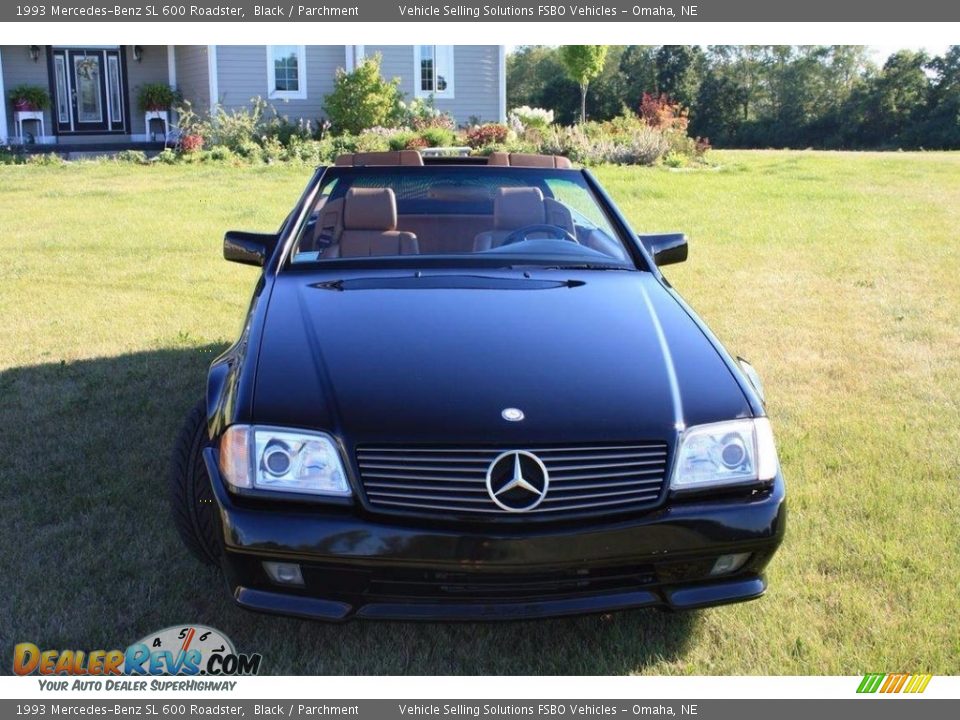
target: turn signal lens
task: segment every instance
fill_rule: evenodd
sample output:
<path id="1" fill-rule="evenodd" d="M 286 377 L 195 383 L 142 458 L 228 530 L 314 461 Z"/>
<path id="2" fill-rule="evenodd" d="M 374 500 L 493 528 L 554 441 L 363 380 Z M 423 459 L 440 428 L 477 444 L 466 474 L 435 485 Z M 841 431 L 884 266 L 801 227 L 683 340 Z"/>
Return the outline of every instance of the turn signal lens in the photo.
<path id="1" fill-rule="evenodd" d="M 243 425 L 235 425 L 227 429 L 221 438 L 220 449 L 220 468 L 225 480 L 231 485 L 238 488 L 252 488 L 252 476 L 250 471 L 249 444 L 249 426 Z"/>

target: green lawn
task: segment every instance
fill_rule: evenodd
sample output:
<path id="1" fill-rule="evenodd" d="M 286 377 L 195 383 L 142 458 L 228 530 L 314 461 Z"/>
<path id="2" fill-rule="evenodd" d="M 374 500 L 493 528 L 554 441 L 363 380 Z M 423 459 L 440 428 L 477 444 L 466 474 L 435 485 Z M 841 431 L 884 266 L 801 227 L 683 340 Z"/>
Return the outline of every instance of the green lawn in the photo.
<path id="1" fill-rule="evenodd" d="M 335 626 L 250 614 L 233 608 L 215 571 L 196 564 L 182 548 L 168 520 L 164 476 L 170 446 L 183 414 L 202 392 L 206 363 L 237 333 L 257 271 L 220 260 L 221 234 L 226 228 L 274 229 L 309 178 L 306 168 L 146 167 L 105 164 L 0 167 L 0 496 L 4 514 L 0 532 L 0 653 L 8 673 L 13 643 L 28 640 L 48 648 L 117 648 L 172 623 L 201 622 L 225 631 L 242 651 L 262 651 L 269 673 L 853 674 L 897 671 L 960 674 L 960 477 L 960 154 L 922 153 L 715 152 L 717 168 L 693 171 L 611 168 L 596 173 L 640 231 L 685 230 L 692 242 L 689 263 L 667 269 L 671 280 L 734 353 L 750 358 L 764 379 L 790 495 L 789 536 L 769 569 L 770 591 L 760 602 L 674 616 L 643 610 L 607 616 L 500 625 L 362 624 Z"/>

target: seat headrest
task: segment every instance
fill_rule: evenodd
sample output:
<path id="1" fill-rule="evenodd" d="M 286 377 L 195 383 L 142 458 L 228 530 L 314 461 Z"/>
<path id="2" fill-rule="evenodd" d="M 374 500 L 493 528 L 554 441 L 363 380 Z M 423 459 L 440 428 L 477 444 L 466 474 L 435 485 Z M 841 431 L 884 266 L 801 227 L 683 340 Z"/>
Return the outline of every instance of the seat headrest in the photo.
<path id="1" fill-rule="evenodd" d="M 362 230 L 391 231 L 396 228 L 397 220 L 396 202 L 393 190 L 389 188 L 352 188 L 346 193 L 344 205 L 344 229 L 349 230 Z"/>
<path id="2" fill-rule="evenodd" d="M 423 162 L 420 153 L 414 150 L 403 150 L 401 151 L 393 151 L 350 153 L 338 156 L 335 161 L 335 166 L 352 166 L 356 167 L 369 166 L 422 166 Z"/>
<path id="3" fill-rule="evenodd" d="M 543 195 L 539 188 L 517 187 L 519 188 L 499 188 L 494 201 L 494 225 L 496 230 L 512 230 L 530 225 L 541 224 L 545 223 L 545 208 Z"/>

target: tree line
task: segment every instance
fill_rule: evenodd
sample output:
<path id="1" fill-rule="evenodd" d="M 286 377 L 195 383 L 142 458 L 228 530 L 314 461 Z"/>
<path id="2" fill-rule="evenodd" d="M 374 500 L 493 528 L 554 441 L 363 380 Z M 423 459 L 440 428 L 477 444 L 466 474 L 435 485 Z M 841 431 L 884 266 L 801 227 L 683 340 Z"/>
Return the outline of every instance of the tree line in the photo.
<path id="1" fill-rule="evenodd" d="M 606 46 L 602 68 L 590 75 L 589 86 L 572 78 L 569 61 L 562 47 L 521 46 L 507 57 L 508 106 L 544 107 L 554 110 L 557 122 L 571 124 L 580 120 L 582 108 L 589 119 L 608 120 L 628 109 L 636 113 L 645 93 L 680 103 L 688 113 L 690 134 L 708 138 L 714 146 L 746 148 L 771 147 L 846 149 L 895 148 L 960 149 L 960 45 L 954 45 L 941 55 L 932 56 L 923 51 L 899 50 L 877 65 L 865 46 L 833 45 L 774 46 L 770 45 L 655 46 Z"/>

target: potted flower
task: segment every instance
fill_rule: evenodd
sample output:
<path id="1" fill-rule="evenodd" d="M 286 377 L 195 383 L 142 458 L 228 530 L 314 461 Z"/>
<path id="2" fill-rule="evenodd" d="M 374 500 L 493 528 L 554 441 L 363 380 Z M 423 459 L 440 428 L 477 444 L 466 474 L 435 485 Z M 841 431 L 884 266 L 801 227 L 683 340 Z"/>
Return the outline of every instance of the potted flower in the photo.
<path id="1" fill-rule="evenodd" d="M 50 106 L 50 97 L 46 89 L 40 86 L 22 84 L 11 89 L 8 93 L 8 97 L 13 107 L 14 111 L 20 112 L 37 111 L 44 110 Z"/>
<path id="2" fill-rule="evenodd" d="M 168 85 L 161 83 L 149 83 L 142 86 L 139 91 L 138 98 L 138 103 L 142 111 L 146 112 L 167 111 L 178 99 L 177 92 Z"/>

